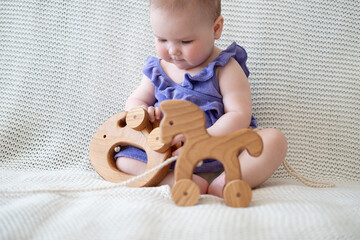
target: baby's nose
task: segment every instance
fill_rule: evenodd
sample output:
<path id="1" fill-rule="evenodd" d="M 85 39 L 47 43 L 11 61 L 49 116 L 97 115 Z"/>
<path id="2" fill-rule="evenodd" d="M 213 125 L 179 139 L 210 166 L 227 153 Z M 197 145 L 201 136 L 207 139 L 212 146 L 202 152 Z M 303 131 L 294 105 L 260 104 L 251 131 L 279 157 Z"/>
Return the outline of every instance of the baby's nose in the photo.
<path id="1" fill-rule="evenodd" d="M 169 54 L 172 55 L 180 55 L 181 51 L 180 50 L 178 47 L 179 46 L 174 45 L 172 46 L 170 46 L 169 50 Z"/>

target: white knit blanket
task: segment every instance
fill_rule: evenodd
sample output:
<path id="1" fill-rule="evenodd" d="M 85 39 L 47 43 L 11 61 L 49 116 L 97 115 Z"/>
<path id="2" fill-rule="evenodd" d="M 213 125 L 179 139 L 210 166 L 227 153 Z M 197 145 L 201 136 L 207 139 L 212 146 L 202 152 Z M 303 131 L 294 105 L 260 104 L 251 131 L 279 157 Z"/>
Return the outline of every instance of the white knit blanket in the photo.
<path id="1" fill-rule="evenodd" d="M 223 14 L 225 21 L 223 36 L 216 44 L 223 49 L 235 41 L 247 50 L 253 101 L 253 112 L 261 127 L 273 127 L 281 129 L 287 136 L 289 144 L 287 160 L 299 173 L 307 177 L 336 183 L 336 187 L 323 189 L 307 187 L 295 180 L 281 166 L 271 179 L 253 192 L 253 200 L 248 208 L 237 209 L 226 206 L 223 200 L 213 196 L 202 195 L 200 201 L 193 207 L 177 207 L 171 199 L 169 187 L 137 188 L 120 187 L 101 179 L 90 165 L 88 154 L 90 140 L 97 129 L 106 119 L 123 109 L 125 100 L 141 79 L 141 70 L 148 55 L 156 56 L 148 17 L 148 0 L 104 1 L 40 1 L 32 0 L 24 1 L 0 0 L 0 239 L 316 239 L 360 239 L 360 169 L 359 165 L 360 125 L 360 0 L 326 1 L 261 0 L 241 1 L 223 0 Z"/>
<path id="2" fill-rule="evenodd" d="M 1 202 L 2 206 L 0 212 L 1 239 L 155 239 L 270 239 L 358 239 L 360 235 L 359 203 L 360 195 L 360 184 L 348 183 L 339 184 L 335 189 L 316 189 L 307 187 L 290 180 L 273 179 L 260 188 L 253 191 L 253 200 L 248 208 L 229 208 L 222 199 L 207 195 L 202 195 L 197 205 L 190 207 L 178 207 L 171 201 L 170 187 L 136 188 L 118 187 L 114 184 L 105 182 L 92 172 L 62 171 L 48 172 L 25 172 L 13 171 L 1 172 L 2 183 Z"/>

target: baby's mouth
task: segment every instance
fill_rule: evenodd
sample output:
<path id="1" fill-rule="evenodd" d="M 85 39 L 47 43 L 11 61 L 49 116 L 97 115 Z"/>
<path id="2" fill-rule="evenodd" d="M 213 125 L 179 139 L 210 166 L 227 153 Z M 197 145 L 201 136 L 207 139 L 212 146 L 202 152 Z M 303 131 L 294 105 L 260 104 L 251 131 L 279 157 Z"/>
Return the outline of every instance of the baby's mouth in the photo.
<path id="1" fill-rule="evenodd" d="M 172 57 L 172 60 L 175 61 L 183 61 L 183 59 L 182 58 Z"/>

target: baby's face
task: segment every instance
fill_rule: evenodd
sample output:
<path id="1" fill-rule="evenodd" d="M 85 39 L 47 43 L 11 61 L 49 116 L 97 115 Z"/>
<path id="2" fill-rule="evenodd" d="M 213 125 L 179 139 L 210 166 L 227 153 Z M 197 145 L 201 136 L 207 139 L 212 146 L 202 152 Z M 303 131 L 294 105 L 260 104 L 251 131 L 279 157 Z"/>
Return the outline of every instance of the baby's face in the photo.
<path id="1" fill-rule="evenodd" d="M 151 23 L 155 37 L 155 42 L 157 53 L 162 59 L 175 65 L 180 69 L 189 70 L 202 64 L 209 58 L 214 48 L 214 24 L 208 19 L 204 18 L 204 14 L 201 13 L 201 10 L 192 8 L 183 10 L 168 10 L 164 8 L 151 9 Z"/>

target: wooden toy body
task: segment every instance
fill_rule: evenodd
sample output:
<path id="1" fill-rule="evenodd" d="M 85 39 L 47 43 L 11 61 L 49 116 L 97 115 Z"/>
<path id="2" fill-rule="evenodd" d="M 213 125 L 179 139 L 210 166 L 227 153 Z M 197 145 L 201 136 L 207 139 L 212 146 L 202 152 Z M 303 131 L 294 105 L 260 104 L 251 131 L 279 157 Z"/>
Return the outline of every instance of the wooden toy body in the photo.
<path id="1" fill-rule="evenodd" d="M 250 155 L 257 156 L 261 154 L 263 145 L 262 140 L 258 134 L 250 129 L 242 129 L 224 136 L 211 136 L 206 132 L 205 117 L 201 109 L 194 104 L 190 102 L 179 100 L 163 101 L 160 106 L 164 114 L 164 118 L 160 124 L 161 134 L 161 139 L 163 143 L 168 143 L 172 141 L 173 137 L 179 134 L 184 134 L 186 141 L 175 167 L 175 178 L 176 182 L 172 190 L 172 197 L 176 204 L 183 206 L 191 206 L 197 202 L 200 194 L 198 187 L 191 179 L 194 169 L 198 162 L 210 158 L 216 159 L 223 164 L 226 176 L 226 181 L 223 193 L 224 199 L 229 206 L 238 207 L 245 207 L 250 203 L 252 196 L 251 189 L 246 182 L 241 180 L 241 171 L 238 156 L 242 150 L 247 149 Z"/>
<path id="2" fill-rule="evenodd" d="M 171 150 L 167 148 L 162 148 L 162 152 L 158 152 L 152 149 L 148 144 L 148 140 L 153 127 L 149 122 L 147 112 L 141 108 L 135 108 L 129 112 L 121 112 L 110 117 L 107 121 L 102 124 L 94 135 L 90 145 L 89 155 L 91 164 L 98 174 L 106 180 L 113 182 L 123 182 L 135 176 L 124 173 L 117 169 L 114 158 L 115 152 L 115 147 L 120 146 L 127 146 L 129 145 L 141 148 L 147 153 L 148 161 L 146 171 L 147 171 L 158 165 L 167 159 L 171 154 Z M 128 185 L 131 186 L 136 187 L 153 186 L 158 184 L 167 174 L 169 167 L 168 166 L 133 182 Z"/>
<path id="3" fill-rule="evenodd" d="M 193 132 L 185 134 L 186 139 L 190 139 L 185 144 L 177 162 L 177 167 L 175 170 L 175 179 L 178 180 L 184 178 L 191 178 L 194 168 L 200 161 L 211 158 L 216 159 L 222 163 L 226 174 L 226 183 L 236 179 L 242 179 L 238 157 L 238 156 L 242 150 L 247 149 L 254 156 L 259 156 L 261 152 L 261 147 L 259 148 L 258 142 L 261 141 L 253 130 L 247 129 L 242 129 L 224 136 L 209 136 L 206 131 L 204 134 L 204 138 L 193 138 L 192 136 Z"/>

